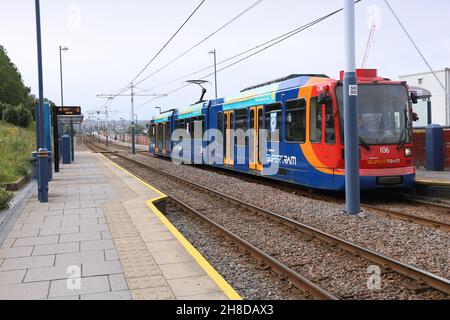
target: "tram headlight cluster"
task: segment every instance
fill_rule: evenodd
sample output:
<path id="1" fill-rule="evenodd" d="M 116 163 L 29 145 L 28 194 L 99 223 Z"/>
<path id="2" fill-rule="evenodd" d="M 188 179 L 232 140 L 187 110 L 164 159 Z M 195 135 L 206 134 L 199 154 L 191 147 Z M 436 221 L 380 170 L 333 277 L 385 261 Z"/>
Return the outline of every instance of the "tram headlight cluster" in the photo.
<path id="1" fill-rule="evenodd" d="M 408 147 L 406 148 L 405 149 L 405 157 L 409 158 L 413 157 L 413 149 L 412 147 Z"/>

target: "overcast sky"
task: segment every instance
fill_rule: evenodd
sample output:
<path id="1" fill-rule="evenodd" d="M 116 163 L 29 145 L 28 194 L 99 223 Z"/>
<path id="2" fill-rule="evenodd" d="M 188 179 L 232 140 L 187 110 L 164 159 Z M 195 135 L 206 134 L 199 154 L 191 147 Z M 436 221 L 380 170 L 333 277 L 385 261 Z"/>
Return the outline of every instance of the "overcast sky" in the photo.
<path id="1" fill-rule="evenodd" d="M 68 46 L 70 50 L 63 56 L 65 105 L 81 105 L 85 114 L 89 111 L 97 111 L 105 102 L 97 98 L 97 94 L 113 92 L 127 85 L 156 53 L 200 2 L 200 0 L 71 0 L 41 0 L 44 65 L 44 88 L 45 96 L 60 104 L 59 60 L 58 45 Z M 341 7 L 343 0 L 265 0 L 248 13 L 162 72 L 140 84 L 140 88 L 151 88 L 211 65 L 214 58 L 207 52 L 216 48 L 219 61 L 262 43 Z M 343 28 L 343 15 L 339 14 L 248 60 L 219 73 L 219 96 L 233 96 L 245 87 L 295 73 L 324 73 L 335 78 L 344 65 Z M 383 0 L 363 0 L 357 7 L 357 51 L 358 67 L 361 63 L 370 31 L 371 22 L 375 19 L 378 27 L 367 67 L 378 68 L 381 75 L 395 79 L 400 75 L 427 71 L 426 67 L 386 7 Z M 389 0 L 434 68 L 439 70 L 450 66 L 450 0 L 419 1 Z M 27 86 L 37 93 L 35 14 L 33 0 L 0 0 L 0 42 L 19 69 Z M 201 8 L 154 63 L 149 67 L 144 76 L 156 70 L 207 36 L 257 0 L 207 0 Z M 155 112 L 156 105 L 165 109 L 173 107 L 182 108 L 198 100 L 200 90 L 194 86 L 144 105 L 149 97 L 136 97 L 138 119 L 149 119 Z M 114 100 L 111 109 L 117 111 L 112 118 L 130 118 L 130 98 L 122 97 Z M 154 89 L 149 93 L 164 94 L 183 85 L 183 79 L 172 84 Z M 207 85 L 208 91 L 207 98 L 213 98 L 214 85 Z M 210 72 L 204 72 L 192 78 L 200 78 Z"/>

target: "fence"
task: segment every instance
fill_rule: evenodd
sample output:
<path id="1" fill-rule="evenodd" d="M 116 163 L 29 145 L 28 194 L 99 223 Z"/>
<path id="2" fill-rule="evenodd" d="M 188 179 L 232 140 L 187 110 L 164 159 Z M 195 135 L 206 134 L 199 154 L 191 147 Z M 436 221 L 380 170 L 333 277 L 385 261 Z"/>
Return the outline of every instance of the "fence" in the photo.
<path id="1" fill-rule="evenodd" d="M 413 137 L 413 141 L 415 149 L 415 154 L 414 159 L 416 167 L 425 167 L 426 161 L 426 154 L 425 133 L 425 129 L 414 129 Z M 445 167 L 450 170 L 450 128 L 444 128 L 444 149 Z"/>

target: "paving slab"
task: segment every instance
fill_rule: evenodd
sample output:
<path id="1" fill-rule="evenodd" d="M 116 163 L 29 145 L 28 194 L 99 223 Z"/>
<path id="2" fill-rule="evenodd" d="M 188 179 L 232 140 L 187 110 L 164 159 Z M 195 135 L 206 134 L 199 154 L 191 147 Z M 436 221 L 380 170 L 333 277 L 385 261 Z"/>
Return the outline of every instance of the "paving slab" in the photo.
<path id="1" fill-rule="evenodd" d="M 26 270 L 16 270 L 12 271 L 6 271 L 0 272 L 0 283 L 1 285 L 18 284 L 22 283 L 23 280 L 26 272 Z"/>
<path id="2" fill-rule="evenodd" d="M 34 256 L 42 255 L 57 254 L 70 253 L 75 252 L 79 252 L 80 250 L 80 243 L 78 242 L 73 242 L 71 243 L 63 243 L 44 245 L 40 245 L 34 246 L 33 255 Z"/>
<path id="3" fill-rule="evenodd" d="M 14 258 L 31 256 L 31 254 L 33 250 L 33 246 L 27 246 L 29 247 L 12 248 L 8 248 L 0 249 L 0 258 Z"/>
<path id="4" fill-rule="evenodd" d="M 0 268 L 0 271 L 17 270 L 42 267 L 53 266 L 55 261 L 55 255 L 47 255 L 45 256 L 35 256 L 29 257 L 15 258 L 5 259 L 5 260 Z"/>
<path id="5" fill-rule="evenodd" d="M 33 282 L 35 283 L 20 284 L 4 285 L 6 286 L 0 285 L 0 300 L 26 300 L 43 299 L 47 298 L 50 282 Z"/>
<path id="6" fill-rule="evenodd" d="M 78 295 L 98 293 L 102 293 L 111 292 L 109 282 L 108 276 L 103 276 L 99 277 L 91 277 L 87 278 L 75 279 L 73 280 L 79 280 L 80 284 L 79 288 L 75 286 L 70 288 L 67 284 L 68 280 L 59 280 L 51 281 L 49 296 L 50 298 L 55 297 L 61 297 Z"/>
<path id="7" fill-rule="evenodd" d="M 161 195 L 102 156 L 81 148 L 77 153 L 75 162 L 70 165 L 62 165 L 61 170 L 50 183 L 49 204 L 40 204 L 34 194 L 26 203 L 17 221 L 0 248 L 0 299 L 110 300 L 189 299 L 211 299 L 228 298 L 193 257 L 146 202 Z"/>

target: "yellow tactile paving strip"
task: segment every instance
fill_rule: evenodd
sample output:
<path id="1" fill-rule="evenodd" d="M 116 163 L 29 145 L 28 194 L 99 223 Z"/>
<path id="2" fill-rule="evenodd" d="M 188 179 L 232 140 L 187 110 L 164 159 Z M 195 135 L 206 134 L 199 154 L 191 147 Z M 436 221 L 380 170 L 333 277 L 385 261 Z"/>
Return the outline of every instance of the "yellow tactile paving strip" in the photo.
<path id="1" fill-rule="evenodd" d="M 103 156 L 105 164 L 110 168 L 119 169 L 134 179 L 123 181 L 115 179 L 114 187 L 128 196 L 133 195 L 130 201 L 109 203 L 103 208 L 124 271 L 125 277 L 133 298 L 146 300 L 163 299 L 189 299 L 190 297 L 203 298 L 213 297 L 217 299 L 223 299 L 242 300 L 236 292 L 205 259 L 164 216 L 155 206 L 155 202 L 166 197 L 164 194 Z M 186 265 L 196 263 L 201 271 L 196 277 L 176 277 L 176 271 L 187 272 Z M 151 200 L 139 195 L 139 191 L 142 186 L 152 191 L 155 196 Z M 162 273 L 159 264 L 170 275 L 170 279 L 166 279 Z M 161 248 L 153 249 L 161 245 L 167 245 L 168 250 L 161 252 Z M 130 194 L 129 189 L 130 185 L 137 194 Z M 201 286 L 205 287 L 204 291 L 196 292 Z M 196 288 L 189 289 L 190 284 L 195 285 Z M 147 205 L 147 209 L 143 208 L 142 204 Z M 189 260 L 185 257 L 190 255 Z"/>

